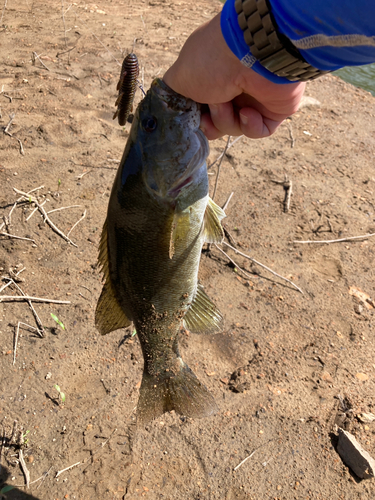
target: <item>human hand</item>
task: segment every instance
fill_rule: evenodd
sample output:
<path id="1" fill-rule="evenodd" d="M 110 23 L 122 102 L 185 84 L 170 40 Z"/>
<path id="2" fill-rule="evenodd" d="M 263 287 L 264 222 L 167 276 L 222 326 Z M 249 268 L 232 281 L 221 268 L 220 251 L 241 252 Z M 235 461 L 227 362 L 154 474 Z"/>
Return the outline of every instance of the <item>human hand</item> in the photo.
<path id="1" fill-rule="evenodd" d="M 220 29 L 220 13 L 211 20 L 198 28 L 188 39 L 182 49 L 177 60 L 164 76 L 165 83 L 175 91 L 198 102 L 209 104 L 209 113 L 202 113 L 200 126 L 208 139 L 212 140 L 227 134 L 234 136 L 243 134 L 250 138 L 261 138 L 269 136 L 274 133 L 284 119 L 296 112 L 305 88 L 305 83 L 275 84 L 243 65 L 227 46 Z"/>

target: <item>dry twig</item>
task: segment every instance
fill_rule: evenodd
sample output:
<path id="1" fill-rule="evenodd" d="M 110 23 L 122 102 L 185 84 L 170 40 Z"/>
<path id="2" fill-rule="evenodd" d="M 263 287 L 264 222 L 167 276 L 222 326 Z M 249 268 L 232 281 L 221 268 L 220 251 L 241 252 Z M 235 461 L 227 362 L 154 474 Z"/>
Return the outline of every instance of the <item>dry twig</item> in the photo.
<path id="1" fill-rule="evenodd" d="M 34 242 L 32 243 L 36 244 L 35 240 L 31 239 L 32 238 L 21 237 L 4 232 L 0 232 L 1 237 L 2 236 L 6 236 L 10 238 L 22 240 Z"/>
<path id="2" fill-rule="evenodd" d="M 228 151 L 231 147 L 241 139 L 245 136 L 241 135 L 235 139 L 230 143 L 229 144 L 225 152 L 222 152 L 207 168 L 207 170 L 211 169 L 224 155 L 226 151 Z"/>
<path id="3" fill-rule="evenodd" d="M 55 476 L 55 478 L 59 477 L 62 473 L 67 471 L 81 464 L 81 462 L 78 462 L 64 469 L 57 472 Z"/>
<path id="4" fill-rule="evenodd" d="M 27 324 L 22 322 L 18 322 L 17 328 L 15 336 L 14 344 L 13 361 L 13 365 L 15 364 L 16 358 L 17 348 L 19 332 L 20 325 L 23 325 L 33 330 L 38 331 L 38 329 Z"/>
<path id="5" fill-rule="evenodd" d="M 44 336 L 44 328 L 42 323 L 35 309 L 32 304 L 30 299 L 26 299 L 33 314 L 38 327 L 40 328 L 37 331 L 40 337 L 43 338 Z M 22 297 L 26 297 L 26 295 L 23 291 L 18 285 L 12 278 L 6 278 L 4 279 L 9 279 L 12 283 L 18 290 L 21 294 Z M 0 297 L 0 303 L 2 298 L 3 297 Z"/>
<path id="6" fill-rule="evenodd" d="M 224 241 L 221 243 L 232 249 L 235 253 L 240 255 L 244 257 L 263 268 L 272 274 L 289 283 L 294 287 L 301 293 L 303 294 L 303 291 L 295 284 L 290 280 L 280 275 L 258 261 L 245 254 L 241 252 L 237 249 L 233 247 L 229 244 Z"/>
<path id="7" fill-rule="evenodd" d="M 372 233 L 360 236 L 349 237 L 333 240 L 317 240 L 319 241 L 310 240 L 304 241 L 294 240 L 293 243 L 304 244 L 326 244 L 342 242 L 346 242 L 350 241 L 359 240 L 370 238 L 370 237 L 375 236 L 375 233 Z"/>
<path id="8" fill-rule="evenodd" d="M 30 301 L 44 303 L 65 304 L 69 304 L 72 302 L 68 301 L 59 300 L 44 298 L 29 296 L 23 295 L 25 296 L 12 296 L 0 295 L 0 303 L 3 302 L 11 302 Z"/>
<path id="9" fill-rule="evenodd" d="M 30 485 L 30 474 L 29 469 L 28 471 L 23 455 L 22 447 L 19 451 L 19 460 L 21 467 L 22 470 L 25 477 L 26 487 L 28 489 Z"/>
<path id="10" fill-rule="evenodd" d="M 86 214 L 86 210 L 85 210 L 81 218 L 73 225 L 69 231 L 68 230 L 67 236 L 71 235 L 70 234 L 77 225 L 85 218 Z"/>
<path id="11" fill-rule="evenodd" d="M 218 184 L 219 177 L 221 169 L 221 165 L 224 157 L 228 149 L 229 144 L 231 136 L 229 134 L 228 137 L 227 142 L 222 155 L 220 158 L 219 164 L 217 169 L 217 173 L 215 183 L 213 194 L 211 198 L 212 198 L 213 201 L 215 197 Z"/>
<path id="12" fill-rule="evenodd" d="M 42 60 L 41 57 L 41 55 L 39 55 L 34 51 L 32 54 L 32 61 L 34 66 L 35 64 L 36 59 L 40 60 L 39 61 L 46 70 L 50 71 L 50 70 Z"/>
<path id="13" fill-rule="evenodd" d="M 47 214 L 47 213 L 43 207 L 35 197 L 30 195 L 30 193 L 26 193 L 19 190 L 15 188 L 13 188 L 16 193 L 20 194 L 25 198 L 34 202 L 37 206 L 43 217 L 45 222 L 59 235 L 66 241 L 75 247 L 77 247 L 78 246 L 59 229 L 57 227 L 50 219 Z"/>

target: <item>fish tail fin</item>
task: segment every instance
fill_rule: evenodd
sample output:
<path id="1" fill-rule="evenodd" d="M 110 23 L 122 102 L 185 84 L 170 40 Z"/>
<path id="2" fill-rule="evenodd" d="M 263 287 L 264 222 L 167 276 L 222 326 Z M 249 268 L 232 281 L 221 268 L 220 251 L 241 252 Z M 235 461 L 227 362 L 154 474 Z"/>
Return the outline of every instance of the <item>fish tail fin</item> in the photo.
<path id="1" fill-rule="evenodd" d="M 206 387 L 200 382 L 188 365 L 181 360 L 182 365 L 180 370 L 176 373 L 171 372 L 162 378 L 151 375 L 145 371 L 143 375 L 137 409 L 137 421 L 138 425 L 144 425 L 148 422 L 168 411 L 174 410 L 179 414 L 194 418 L 199 418 L 208 416 L 217 412 L 218 408 L 213 397 Z"/>

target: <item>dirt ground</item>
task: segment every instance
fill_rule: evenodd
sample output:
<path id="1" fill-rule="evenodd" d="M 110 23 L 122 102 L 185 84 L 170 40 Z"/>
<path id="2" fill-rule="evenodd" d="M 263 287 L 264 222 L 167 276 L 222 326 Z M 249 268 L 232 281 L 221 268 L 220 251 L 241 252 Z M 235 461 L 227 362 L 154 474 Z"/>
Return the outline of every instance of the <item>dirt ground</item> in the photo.
<path id="1" fill-rule="evenodd" d="M 124 329 L 101 338 L 94 327 L 94 312 L 102 284 L 96 261 L 99 240 L 110 190 L 129 130 L 112 120 L 120 62 L 133 45 L 140 62 L 145 89 L 172 64 L 189 32 L 221 9 L 218 0 L 180 1 L 107 0 L 97 4 L 8 0 L 0 22 L 1 51 L 0 218 L 0 285 L 1 295 L 21 295 L 14 284 L 3 289 L 11 277 L 26 295 L 71 301 L 67 304 L 33 303 L 45 330 L 44 337 L 21 325 L 14 365 L 13 356 L 18 321 L 37 327 L 27 302 L 0 303 L 0 406 L 1 490 L 6 484 L 16 487 L 3 495 L 7 499 L 173 499 L 190 500 L 331 499 L 360 500 L 375 498 L 375 480 L 359 480 L 343 463 L 336 451 L 337 424 L 353 433 L 366 450 L 375 457 L 375 424 L 364 421 L 362 413 L 375 413 L 375 265 L 375 238 L 326 244 L 297 244 L 293 240 L 330 240 L 375 233 L 375 99 L 331 75 L 308 84 L 307 95 L 321 102 L 305 106 L 266 141 L 241 139 L 231 148 L 223 162 L 216 201 L 222 206 L 233 191 L 224 225 L 236 241 L 238 249 L 296 283 L 304 293 L 241 256 L 229 254 L 247 273 L 246 277 L 215 249 L 202 254 L 200 280 L 225 316 L 225 332 L 215 335 L 183 334 L 180 342 L 183 357 L 216 397 L 220 410 L 214 417 L 200 420 L 184 419 L 171 412 L 135 433 L 135 412 L 143 363 L 139 342 Z M 27 192 L 39 187 L 33 194 L 46 211 L 75 206 L 49 214 L 51 221 L 65 234 L 85 215 L 69 236 L 75 247 L 46 225 L 29 194 L 23 199 L 13 188 Z M 282 183 L 286 176 L 293 184 L 290 211 L 284 213 Z M 210 163 L 224 150 L 225 138 L 211 143 Z M 32 483 L 27 491 L 19 461 L 21 448 Z M 19 240 L 2 235 L 6 232 L 35 241 Z M 16 115 L 7 135 L 4 131 L 12 113 Z M 64 405 L 55 384 L 66 394 Z M 51 312 L 65 325 L 65 331 L 51 316 Z M 25 445 L 18 444 L 19 433 L 24 435 Z M 57 471 L 79 464 L 56 477 Z M 14 419 L 18 426 L 11 440 Z M 250 454 L 250 459 L 234 470 Z"/>

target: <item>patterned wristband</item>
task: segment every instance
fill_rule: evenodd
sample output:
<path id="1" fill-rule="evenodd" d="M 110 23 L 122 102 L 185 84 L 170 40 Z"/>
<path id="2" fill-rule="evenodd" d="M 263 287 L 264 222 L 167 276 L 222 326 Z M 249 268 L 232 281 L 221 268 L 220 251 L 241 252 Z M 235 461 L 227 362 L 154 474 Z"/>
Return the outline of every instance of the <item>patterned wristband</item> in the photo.
<path id="1" fill-rule="evenodd" d="M 275 21 L 272 15 L 270 7 L 267 0 L 235 0 L 235 9 L 238 16 L 238 23 L 244 35 L 244 39 L 252 54 L 266 69 L 275 74 L 291 81 L 306 81 L 314 79 L 329 72 L 317 69 L 306 62 L 302 55 L 286 36 L 278 32 Z"/>

